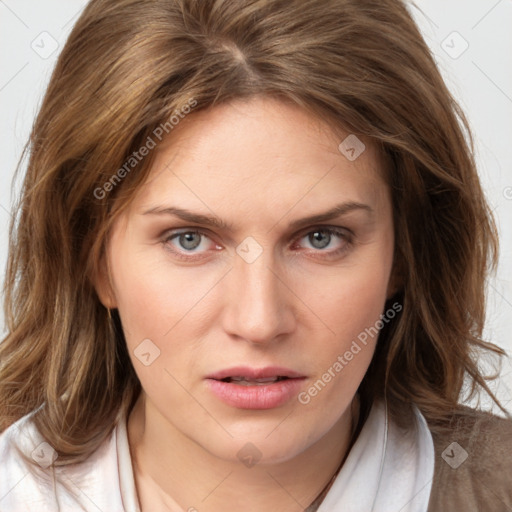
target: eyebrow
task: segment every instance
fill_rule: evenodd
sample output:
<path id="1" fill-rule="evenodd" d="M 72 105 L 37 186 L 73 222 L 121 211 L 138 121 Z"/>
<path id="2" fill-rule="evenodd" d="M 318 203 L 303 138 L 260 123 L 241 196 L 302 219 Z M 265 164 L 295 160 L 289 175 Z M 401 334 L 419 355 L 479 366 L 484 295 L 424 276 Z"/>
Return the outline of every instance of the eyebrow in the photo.
<path id="1" fill-rule="evenodd" d="M 233 225 L 225 221 L 214 215 L 210 215 L 193 212 L 189 210 L 172 206 L 155 206 L 143 212 L 142 215 L 170 215 L 175 216 L 185 221 L 199 224 L 223 230 L 229 231 L 233 231 Z M 362 211 L 367 213 L 368 215 L 373 216 L 374 212 L 373 208 L 366 204 L 358 202 L 351 201 L 338 204 L 325 212 L 316 214 L 293 221 L 289 224 L 289 228 L 297 229 L 306 225 L 328 221 L 355 211 Z"/>

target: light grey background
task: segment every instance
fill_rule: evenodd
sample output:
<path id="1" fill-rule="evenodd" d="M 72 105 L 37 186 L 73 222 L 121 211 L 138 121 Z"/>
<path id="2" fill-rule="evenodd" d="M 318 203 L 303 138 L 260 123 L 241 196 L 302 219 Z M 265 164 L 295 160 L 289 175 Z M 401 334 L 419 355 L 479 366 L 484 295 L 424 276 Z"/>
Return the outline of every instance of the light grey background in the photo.
<path id="1" fill-rule="evenodd" d="M 449 86 L 467 114 L 474 132 L 481 179 L 498 222 L 501 236 L 501 252 L 499 272 L 488 289 L 488 313 L 486 337 L 512 354 L 512 193 L 512 32 L 512 0 L 419 0 L 410 9 L 417 20 Z M 12 200 L 11 191 L 12 176 L 58 54 L 86 0 L 0 0 L 0 152 L 1 156 L 0 179 L 0 266 L 3 276 L 7 255 L 7 233 Z M 501 377 L 492 387 L 508 409 L 512 413 L 512 364 L 510 360 L 504 360 Z M 0 312 L 0 331 L 5 330 L 2 314 Z"/>

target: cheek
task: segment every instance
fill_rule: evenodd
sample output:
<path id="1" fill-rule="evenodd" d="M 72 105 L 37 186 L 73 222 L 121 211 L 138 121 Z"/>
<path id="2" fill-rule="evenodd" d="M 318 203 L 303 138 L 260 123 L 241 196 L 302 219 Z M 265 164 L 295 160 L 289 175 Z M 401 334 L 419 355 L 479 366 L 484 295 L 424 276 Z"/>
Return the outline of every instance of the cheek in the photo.
<path id="1" fill-rule="evenodd" d="M 354 339 L 368 327 L 374 325 L 382 313 L 386 300 L 387 288 L 389 277 L 389 266 L 381 261 L 377 261 L 372 265 L 366 265 L 358 267 L 349 267 L 341 269 L 329 278 L 319 282 L 312 279 L 308 286 L 304 286 L 303 289 L 309 289 L 311 292 L 305 302 L 312 305 L 312 309 L 324 322 L 331 332 L 334 345 L 338 344 L 338 348 L 343 348 L 340 344 L 350 344 L 350 340 Z"/>
<path id="2" fill-rule="evenodd" d="M 169 392 L 175 388 L 178 397 L 180 390 L 172 378 L 176 373 L 175 368 L 189 368 L 189 362 L 193 353 L 190 348 L 190 342 L 186 348 L 176 341 L 176 335 L 182 331 L 187 315 L 205 292 L 201 290 L 205 285 L 191 286 L 186 272 L 178 270 L 171 271 L 168 263 L 160 257 L 158 262 L 154 257 L 148 257 L 148 252 L 120 259 L 112 271 L 118 308 L 129 354 L 132 364 L 145 391 L 151 396 L 164 396 L 169 399 Z"/>
<path id="3" fill-rule="evenodd" d="M 332 284 L 330 301 L 327 294 L 317 303 L 324 316 L 322 318 L 332 331 L 314 344 L 323 348 L 314 351 L 315 371 L 307 386 L 298 396 L 298 401 L 303 407 L 302 414 L 317 423 L 319 417 L 326 431 L 337 421 L 340 415 L 349 405 L 366 373 L 373 356 L 379 333 L 380 320 L 385 304 L 387 280 L 376 281 L 379 273 L 362 275 L 353 272 L 338 283 L 343 286 L 336 287 Z"/>
<path id="4" fill-rule="evenodd" d="M 121 259 L 113 271 L 115 290 L 119 311 L 123 321 L 123 326 L 129 345 L 141 338 L 153 338 L 164 341 L 172 330 L 179 324 L 183 318 L 201 302 L 218 279 L 216 272 L 203 272 L 199 277 L 194 269 L 183 267 L 175 267 L 167 260 L 164 249 L 151 248 L 134 256 Z"/>
<path id="5" fill-rule="evenodd" d="M 317 403 L 335 399 L 338 403 L 340 396 L 352 396 L 364 376 L 372 358 L 382 324 L 381 319 L 385 307 L 387 290 L 391 261 L 385 261 L 381 258 L 374 258 L 371 262 L 367 260 L 365 264 L 339 268 L 335 274 L 319 283 L 311 280 L 310 286 L 304 288 L 312 291 L 305 300 L 328 328 L 323 330 L 326 334 L 314 346 L 321 346 L 323 350 L 315 352 L 316 366 L 316 386 L 312 383 L 310 398 L 322 394 L 322 398 Z"/>

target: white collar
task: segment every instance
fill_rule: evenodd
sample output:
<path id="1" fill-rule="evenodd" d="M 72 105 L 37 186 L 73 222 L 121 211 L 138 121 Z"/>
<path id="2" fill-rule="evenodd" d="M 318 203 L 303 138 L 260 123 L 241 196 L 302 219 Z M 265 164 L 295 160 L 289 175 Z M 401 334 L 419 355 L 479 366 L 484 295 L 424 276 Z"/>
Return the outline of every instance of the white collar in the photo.
<path id="1" fill-rule="evenodd" d="M 343 466 L 317 512 L 387 512 L 391 511 L 410 512 L 426 512 L 428 505 L 434 472 L 434 447 L 432 437 L 425 420 L 418 409 L 414 407 L 415 424 L 409 430 L 402 430 L 394 423 L 388 420 L 387 407 L 381 402 L 375 402 L 367 419 Z"/>
<path id="2" fill-rule="evenodd" d="M 375 402 L 363 427 L 344 464 L 319 508 L 316 512 L 387 512 L 391 511 L 410 512 L 423 512 L 427 511 L 433 478 L 435 453 L 431 433 L 424 418 L 418 409 L 414 406 L 415 425 L 404 431 L 388 419 L 387 409 L 383 402 Z M 128 441 L 125 421 L 119 421 L 117 429 L 117 441 L 121 491 L 127 512 L 140 512 L 137 501 L 131 461 L 129 457 Z"/>

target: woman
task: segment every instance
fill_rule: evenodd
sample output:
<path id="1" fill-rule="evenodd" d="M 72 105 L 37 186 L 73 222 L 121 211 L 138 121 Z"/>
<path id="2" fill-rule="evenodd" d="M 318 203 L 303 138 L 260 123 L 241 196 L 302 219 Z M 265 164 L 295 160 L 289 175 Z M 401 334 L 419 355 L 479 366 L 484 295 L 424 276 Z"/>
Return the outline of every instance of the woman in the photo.
<path id="1" fill-rule="evenodd" d="M 483 340 L 485 276 L 496 262 L 497 234 L 475 170 L 464 117 L 448 92 L 406 7 L 399 0 L 242 0 L 92 0 L 84 10 L 60 56 L 29 142 L 30 160 L 11 236 L 6 288 L 7 336 L 0 346 L 1 437 L 0 510 L 207 511 L 374 511 L 505 510 L 512 507 L 512 421 L 461 405 L 466 396 L 489 390 L 477 358 L 504 351 Z"/>

